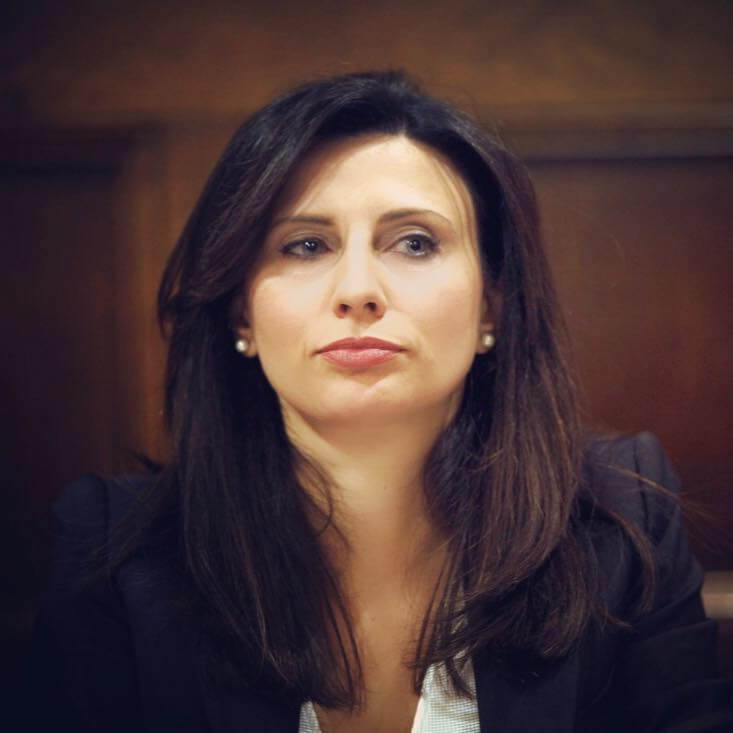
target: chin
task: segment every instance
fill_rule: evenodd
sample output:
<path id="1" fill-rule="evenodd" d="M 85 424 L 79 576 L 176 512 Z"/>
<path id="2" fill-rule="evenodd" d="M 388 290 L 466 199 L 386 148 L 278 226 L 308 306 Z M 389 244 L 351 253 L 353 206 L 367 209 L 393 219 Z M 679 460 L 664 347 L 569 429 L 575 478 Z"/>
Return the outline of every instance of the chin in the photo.
<path id="1" fill-rule="evenodd" d="M 455 412 L 454 401 L 450 396 L 436 399 L 434 395 L 418 394 L 402 390 L 396 394 L 370 395 L 352 395 L 334 399 L 335 395 L 322 402 L 319 406 L 317 419 L 322 422 L 332 421 L 347 430 L 350 425 L 357 429 L 374 424 L 383 426 L 388 423 L 407 422 L 414 418 L 423 422 L 433 417 L 444 425 Z"/>

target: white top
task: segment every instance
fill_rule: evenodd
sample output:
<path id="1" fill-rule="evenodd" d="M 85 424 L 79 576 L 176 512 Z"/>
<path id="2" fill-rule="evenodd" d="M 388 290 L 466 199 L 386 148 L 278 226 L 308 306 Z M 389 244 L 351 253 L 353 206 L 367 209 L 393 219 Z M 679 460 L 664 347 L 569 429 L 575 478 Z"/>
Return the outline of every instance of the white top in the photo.
<path id="1" fill-rule="evenodd" d="M 462 671 L 462 675 L 472 695 L 471 699 L 456 696 L 451 687 L 444 665 L 431 665 L 426 673 L 412 726 L 411 733 L 480 733 L 478 710 L 475 689 L 475 681 L 472 664 L 469 658 Z M 299 726 L 299 733 L 322 733 L 313 704 L 308 700 L 301 706 Z"/>

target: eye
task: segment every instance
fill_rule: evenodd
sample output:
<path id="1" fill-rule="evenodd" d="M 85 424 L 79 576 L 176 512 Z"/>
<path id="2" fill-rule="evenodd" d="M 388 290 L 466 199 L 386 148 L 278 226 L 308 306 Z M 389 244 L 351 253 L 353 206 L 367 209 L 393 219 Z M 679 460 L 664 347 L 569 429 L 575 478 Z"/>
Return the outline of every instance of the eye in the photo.
<path id="1" fill-rule="evenodd" d="M 306 238 L 296 241 L 290 242 L 281 247 L 280 251 L 283 255 L 287 256 L 303 258 L 313 258 L 328 251 L 326 245 L 320 240 L 316 238 Z"/>
<path id="2" fill-rule="evenodd" d="M 435 253 L 438 247 L 438 243 L 430 237 L 424 234 L 410 234 L 400 239 L 396 246 L 397 250 L 412 258 L 423 258 L 428 257 Z"/>

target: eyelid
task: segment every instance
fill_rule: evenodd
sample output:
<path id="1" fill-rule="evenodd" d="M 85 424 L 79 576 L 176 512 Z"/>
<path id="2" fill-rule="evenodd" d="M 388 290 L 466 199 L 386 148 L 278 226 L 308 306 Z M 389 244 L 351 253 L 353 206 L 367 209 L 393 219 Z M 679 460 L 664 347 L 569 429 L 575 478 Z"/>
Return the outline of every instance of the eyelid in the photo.
<path id="1" fill-rule="evenodd" d="M 375 247 L 379 250 L 388 251 L 397 247 L 406 240 L 413 239 L 423 240 L 430 250 L 423 254 L 412 254 L 413 259 L 433 254 L 441 248 L 441 239 L 427 227 L 421 224 L 414 224 L 400 226 L 396 231 L 385 233 L 376 240 Z M 313 233 L 294 233 L 283 236 L 277 246 L 277 252 L 283 255 L 309 259 L 334 249 L 327 236 Z M 309 254 L 295 254 L 294 249 L 308 242 L 315 242 L 321 245 L 320 251 Z"/>
<path id="2" fill-rule="evenodd" d="M 300 236 L 289 237 L 278 246 L 278 251 L 283 255 L 297 257 L 304 259 L 314 258 L 321 253 L 305 254 L 295 254 L 293 251 L 297 246 L 305 244 L 307 242 L 314 242 L 319 244 L 327 250 L 330 249 L 327 241 L 323 237 L 315 235 L 304 235 Z"/>
<path id="3" fill-rule="evenodd" d="M 440 237 L 436 233 L 434 228 L 419 221 L 409 221 L 401 225 L 393 228 L 389 231 L 388 236 L 400 239 L 406 236 L 423 236 L 434 241 L 439 241 Z"/>
<path id="4" fill-rule="evenodd" d="M 407 240 L 414 239 L 422 240 L 428 247 L 426 252 L 419 254 L 414 253 L 412 254 L 403 253 L 407 256 L 414 259 L 427 258 L 436 254 L 440 249 L 440 238 L 422 231 L 411 231 L 403 233 L 399 236 L 391 247 L 396 247 Z"/>

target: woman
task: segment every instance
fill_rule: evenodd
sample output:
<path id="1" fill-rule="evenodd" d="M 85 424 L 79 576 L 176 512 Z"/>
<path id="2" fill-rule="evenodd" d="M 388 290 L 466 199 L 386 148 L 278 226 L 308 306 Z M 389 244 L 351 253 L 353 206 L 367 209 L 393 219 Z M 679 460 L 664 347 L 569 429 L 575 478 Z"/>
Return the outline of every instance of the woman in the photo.
<path id="1" fill-rule="evenodd" d="M 160 292 L 160 314 L 171 335 L 165 408 L 174 446 L 172 459 L 154 479 L 81 480 L 59 502 L 61 534 L 55 576 L 38 625 L 32 666 L 45 709 L 77 730 L 348 731 L 578 731 L 726 729 L 727 685 L 713 678 L 714 630 L 700 604 L 701 571 L 689 554 L 674 502 L 675 479 L 658 444 L 648 435 L 608 442 L 590 440 L 579 427 L 573 385 L 562 356 L 560 320 L 540 239 L 533 189 L 522 166 L 493 138 L 452 107 L 425 95 L 398 73 L 348 75 L 302 86 L 265 107 L 239 129 L 212 175 L 168 264 Z M 79 587 L 89 548 L 100 548 L 104 570 Z"/>

